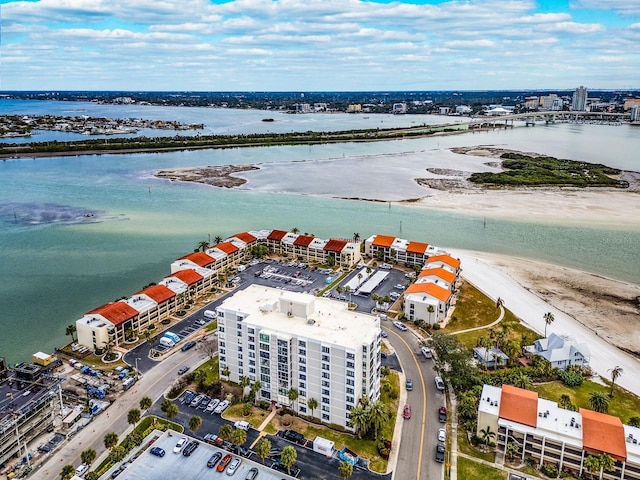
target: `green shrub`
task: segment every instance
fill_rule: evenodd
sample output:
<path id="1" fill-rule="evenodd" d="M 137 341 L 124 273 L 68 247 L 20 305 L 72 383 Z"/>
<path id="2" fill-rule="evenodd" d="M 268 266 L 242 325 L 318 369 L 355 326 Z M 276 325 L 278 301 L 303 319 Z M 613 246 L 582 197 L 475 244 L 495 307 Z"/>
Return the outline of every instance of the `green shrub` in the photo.
<path id="1" fill-rule="evenodd" d="M 545 464 L 544 463 L 540 469 L 540 471 L 546 476 L 552 478 L 557 478 L 559 473 L 557 467 L 553 465 Z"/>
<path id="2" fill-rule="evenodd" d="M 582 385 L 583 381 L 583 376 L 579 373 L 572 371 L 566 370 L 568 371 L 560 371 L 559 376 L 560 380 L 568 387 L 578 387 Z"/>

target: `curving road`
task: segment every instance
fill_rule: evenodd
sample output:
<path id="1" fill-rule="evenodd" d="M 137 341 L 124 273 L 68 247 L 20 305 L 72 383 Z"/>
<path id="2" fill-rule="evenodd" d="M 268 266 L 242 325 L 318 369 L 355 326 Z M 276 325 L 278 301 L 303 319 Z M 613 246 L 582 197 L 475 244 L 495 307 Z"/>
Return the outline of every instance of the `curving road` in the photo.
<path id="1" fill-rule="evenodd" d="M 438 408 L 445 403 L 444 393 L 438 391 L 435 387 L 434 379 L 436 374 L 433 368 L 433 361 L 425 358 L 420 351 L 419 338 L 410 330 L 404 332 L 392 327 L 386 330 L 388 334 L 387 339 L 395 351 L 405 375 L 401 375 L 401 389 L 405 388 L 405 378 L 411 378 L 413 382 L 413 390 L 406 392 L 406 403 L 410 404 L 412 411 L 412 416 L 409 420 L 400 419 L 403 423 L 401 442 L 399 448 L 397 465 L 392 478 L 404 480 L 442 479 L 443 473 L 443 465 L 435 461 L 435 450 L 437 442 L 437 430 L 445 424 L 440 424 L 438 420 Z"/>

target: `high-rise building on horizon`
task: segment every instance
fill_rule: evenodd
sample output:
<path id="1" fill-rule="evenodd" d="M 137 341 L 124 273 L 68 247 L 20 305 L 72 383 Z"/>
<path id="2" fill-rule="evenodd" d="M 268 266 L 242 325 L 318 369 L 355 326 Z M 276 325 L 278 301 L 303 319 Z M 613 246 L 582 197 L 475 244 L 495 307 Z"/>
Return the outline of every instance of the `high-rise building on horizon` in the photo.
<path id="1" fill-rule="evenodd" d="M 585 86 L 581 86 L 575 89 L 572 99 L 571 107 L 572 111 L 586 111 L 587 101 L 587 90 Z"/>

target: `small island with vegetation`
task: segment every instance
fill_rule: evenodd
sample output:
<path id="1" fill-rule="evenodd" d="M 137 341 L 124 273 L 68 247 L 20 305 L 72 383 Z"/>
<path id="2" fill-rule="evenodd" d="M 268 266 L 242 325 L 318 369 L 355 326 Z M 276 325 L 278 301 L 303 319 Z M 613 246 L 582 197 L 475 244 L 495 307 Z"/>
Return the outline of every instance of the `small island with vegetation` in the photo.
<path id="1" fill-rule="evenodd" d="M 469 177 L 469 181 L 476 184 L 503 186 L 552 186 L 629 188 L 629 182 L 615 177 L 623 173 L 619 170 L 600 164 L 593 164 L 588 162 L 560 159 L 548 156 L 535 156 L 514 152 L 506 152 L 499 156 L 502 160 L 501 165 L 504 171 L 496 173 L 490 172 L 474 173 Z"/>

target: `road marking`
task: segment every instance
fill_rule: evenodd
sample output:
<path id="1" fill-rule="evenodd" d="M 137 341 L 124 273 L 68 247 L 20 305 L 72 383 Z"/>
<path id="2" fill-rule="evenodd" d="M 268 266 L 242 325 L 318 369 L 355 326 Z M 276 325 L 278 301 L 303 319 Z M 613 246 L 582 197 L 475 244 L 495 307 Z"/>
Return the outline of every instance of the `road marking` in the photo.
<path id="1" fill-rule="evenodd" d="M 419 364 L 416 356 L 413 352 L 413 350 L 409 344 L 396 332 L 390 331 L 392 333 L 401 341 L 402 341 L 409 351 L 416 366 L 420 377 L 422 389 L 423 397 L 423 413 L 421 433 L 419 450 L 418 457 L 418 462 L 416 479 L 420 480 L 420 475 L 422 460 L 423 451 L 426 420 L 426 388 L 424 378 Z"/>

